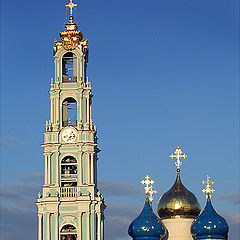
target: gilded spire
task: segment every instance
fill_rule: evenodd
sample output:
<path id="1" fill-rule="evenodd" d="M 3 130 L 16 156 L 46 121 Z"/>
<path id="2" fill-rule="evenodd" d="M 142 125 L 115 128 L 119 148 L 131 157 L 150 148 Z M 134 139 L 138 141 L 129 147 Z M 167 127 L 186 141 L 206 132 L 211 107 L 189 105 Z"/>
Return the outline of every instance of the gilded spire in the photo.
<path id="1" fill-rule="evenodd" d="M 180 146 L 178 146 L 174 153 L 176 153 L 174 154 L 176 155 L 172 154 L 169 156 L 173 159 L 174 158 L 176 158 L 176 160 L 175 164 L 177 168 L 178 171 L 180 171 L 180 166 L 182 165 L 181 158 L 185 158 L 184 159 L 188 156 L 185 154 L 181 154 L 183 153 L 181 149 L 178 147 Z"/>
<path id="2" fill-rule="evenodd" d="M 154 201 L 153 200 L 153 194 L 155 194 L 158 192 L 155 190 L 153 190 L 153 186 L 152 186 L 154 183 L 154 181 L 149 179 L 151 178 L 147 175 L 146 174 L 145 180 L 143 180 L 142 179 L 141 184 L 145 184 L 146 186 L 144 187 L 145 193 L 149 199 L 150 202 Z"/>
<path id="3" fill-rule="evenodd" d="M 204 193 L 206 193 L 206 198 L 211 198 L 211 192 L 212 194 L 215 190 L 211 188 L 211 184 L 212 186 L 215 182 L 214 181 L 210 181 L 210 178 L 207 174 L 207 179 L 205 182 L 203 179 L 202 184 L 206 184 L 205 188 L 201 191 Z"/>
<path id="4" fill-rule="evenodd" d="M 77 7 L 77 4 L 75 4 L 71 1 L 73 0 L 70 0 L 69 4 L 64 6 L 69 7 L 70 11 L 70 16 L 72 16 L 72 9 L 75 7 Z"/>

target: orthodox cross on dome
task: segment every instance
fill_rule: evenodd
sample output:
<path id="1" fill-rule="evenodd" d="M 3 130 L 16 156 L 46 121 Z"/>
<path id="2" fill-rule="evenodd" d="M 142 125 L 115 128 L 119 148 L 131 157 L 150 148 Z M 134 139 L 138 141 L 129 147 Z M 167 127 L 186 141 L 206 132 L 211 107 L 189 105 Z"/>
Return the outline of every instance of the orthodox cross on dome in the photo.
<path id="1" fill-rule="evenodd" d="M 147 186 L 144 187 L 145 193 L 146 194 L 148 195 L 149 193 L 150 188 L 153 183 L 154 185 L 154 181 L 149 179 L 151 178 L 147 175 L 146 174 L 145 180 L 143 180 L 142 179 L 141 184 L 145 184 Z"/>
<path id="2" fill-rule="evenodd" d="M 153 190 L 153 186 L 150 186 L 149 189 L 149 193 L 148 191 L 149 197 L 149 201 L 152 202 L 153 200 L 153 194 L 157 194 L 157 190 Z"/>
<path id="3" fill-rule="evenodd" d="M 202 184 L 206 184 L 205 188 L 202 190 L 202 192 L 207 194 L 206 197 L 206 198 L 211 197 L 210 193 L 213 193 L 215 190 L 211 188 L 211 184 L 212 186 L 215 182 L 214 181 L 210 181 L 210 178 L 207 174 L 207 179 L 205 182 L 203 179 Z"/>
<path id="4" fill-rule="evenodd" d="M 174 154 L 176 155 L 172 154 L 169 156 L 173 159 L 174 158 L 176 158 L 175 166 L 176 165 L 178 171 L 179 171 L 181 164 L 182 166 L 181 158 L 185 158 L 184 159 L 188 156 L 185 154 L 181 154 L 183 153 L 181 149 L 178 147 L 177 148 L 174 153 L 176 153 Z"/>
<path id="5" fill-rule="evenodd" d="M 78 5 L 76 4 L 75 4 L 71 1 L 73 0 L 70 0 L 69 4 L 64 6 L 69 7 L 70 11 L 70 16 L 72 16 L 72 9 Z"/>

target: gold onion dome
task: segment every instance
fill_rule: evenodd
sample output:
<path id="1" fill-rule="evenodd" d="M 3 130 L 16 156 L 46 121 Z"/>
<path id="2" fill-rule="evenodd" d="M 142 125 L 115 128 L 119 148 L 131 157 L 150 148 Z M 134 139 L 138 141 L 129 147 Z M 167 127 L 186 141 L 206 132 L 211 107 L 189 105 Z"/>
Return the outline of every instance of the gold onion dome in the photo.
<path id="1" fill-rule="evenodd" d="M 181 158 L 185 158 L 188 156 L 184 155 L 181 155 L 182 153 L 181 149 L 178 147 L 175 152 L 176 155 L 171 154 L 170 158 L 175 158 L 178 160 L 174 163 L 177 167 L 177 176 L 175 181 L 173 185 L 170 190 L 163 194 L 163 196 L 159 199 L 158 208 L 158 214 L 162 219 L 179 218 L 195 218 L 199 215 L 201 208 L 200 210 L 200 205 L 197 199 L 194 194 L 187 189 L 182 183 L 180 176 L 180 166 L 183 164 L 180 161 Z"/>
<path id="2" fill-rule="evenodd" d="M 193 193 L 192 193 L 182 184 L 180 176 L 180 171 L 177 172 L 177 177 L 175 182 L 169 191 L 166 192 L 160 199 L 158 205 L 158 214 L 162 219 L 177 218 L 195 218 L 199 215 L 201 208 L 200 210 L 200 205 L 197 199 Z"/>

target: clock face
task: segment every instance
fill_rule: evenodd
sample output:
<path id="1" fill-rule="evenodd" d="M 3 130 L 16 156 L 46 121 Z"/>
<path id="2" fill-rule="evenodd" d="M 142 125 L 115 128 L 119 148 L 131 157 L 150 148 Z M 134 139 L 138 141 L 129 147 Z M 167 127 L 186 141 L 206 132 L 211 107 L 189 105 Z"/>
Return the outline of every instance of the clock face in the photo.
<path id="1" fill-rule="evenodd" d="M 62 140 L 66 143 L 72 143 L 76 140 L 77 134 L 76 130 L 75 130 L 71 128 L 67 128 L 63 130 L 62 135 Z"/>

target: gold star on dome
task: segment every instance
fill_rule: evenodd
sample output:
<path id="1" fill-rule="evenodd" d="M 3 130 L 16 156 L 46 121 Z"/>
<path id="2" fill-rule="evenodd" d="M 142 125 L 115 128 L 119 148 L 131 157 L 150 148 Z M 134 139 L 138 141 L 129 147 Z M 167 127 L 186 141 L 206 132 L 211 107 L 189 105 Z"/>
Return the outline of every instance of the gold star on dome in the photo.
<path id="1" fill-rule="evenodd" d="M 64 6 L 69 7 L 70 11 L 70 15 L 72 16 L 72 9 L 78 5 L 76 4 L 75 4 L 71 1 L 73 0 L 70 0 L 69 4 Z"/>
<path id="2" fill-rule="evenodd" d="M 206 184 L 205 188 L 202 190 L 202 192 L 207 194 L 206 197 L 208 197 L 206 198 L 211 197 L 210 193 L 213 193 L 215 190 L 211 188 L 211 184 L 212 185 L 216 182 L 210 181 L 210 178 L 207 174 L 207 179 L 205 182 L 203 179 L 202 184 Z"/>
<path id="3" fill-rule="evenodd" d="M 172 154 L 169 156 L 173 159 L 174 158 L 176 158 L 176 160 L 175 164 L 178 170 L 179 170 L 181 165 L 182 165 L 181 158 L 185 158 L 184 159 L 188 156 L 185 154 L 181 154 L 183 153 L 181 149 L 179 147 L 175 150 L 174 154 L 175 152 L 175 154 L 176 155 Z"/>
<path id="4" fill-rule="evenodd" d="M 141 184 L 145 184 L 147 186 L 144 187 L 145 193 L 146 194 L 148 194 L 150 189 L 151 185 L 154 184 L 154 181 L 149 179 L 151 178 L 147 175 L 146 174 L 145 180 L 143 180 L 142 179 Z"/>

